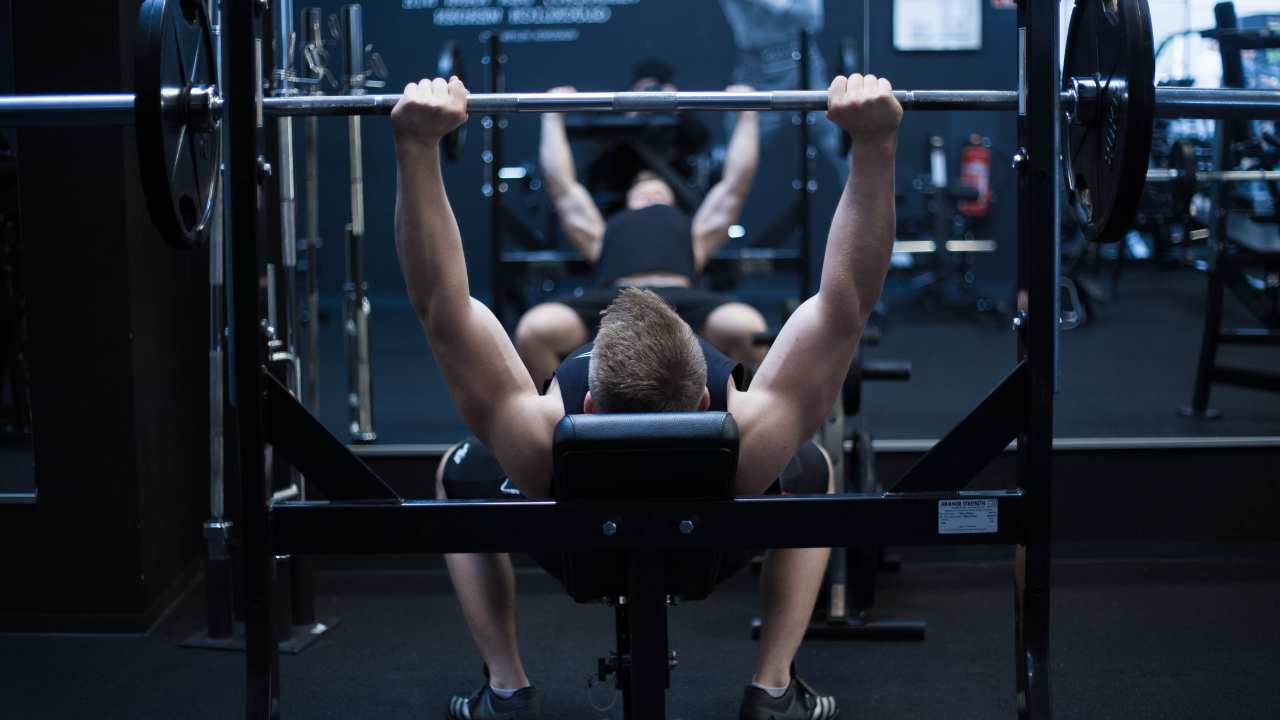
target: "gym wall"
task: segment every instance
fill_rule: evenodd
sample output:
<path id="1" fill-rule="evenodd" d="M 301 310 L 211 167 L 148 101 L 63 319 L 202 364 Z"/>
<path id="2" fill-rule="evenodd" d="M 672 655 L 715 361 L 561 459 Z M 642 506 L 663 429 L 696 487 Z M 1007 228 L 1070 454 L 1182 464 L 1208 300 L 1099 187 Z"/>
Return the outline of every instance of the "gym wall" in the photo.
<path id="1" fill-rule="evenodd" d="M 23 129 L 18 135 L 24 273 L 30 287 L 32 384 L 37 493 L 35 503 L 0 504 L 0 541 L 7 549 L 0 595 L 0 631 L 69 631 L 136 632 L 145 630 L 179 591 L 200 549 L 199 524 L 207 513 L 208 456 L 207 349 L 208 318 L 207 253 L 172 250 L 149 223 L 139 184 L 132 128 Z M 135 0 L 80 4 L 72 14 L 60 3 L 15 2 L 11 10 L 16 93 L 132 91 Z"/>

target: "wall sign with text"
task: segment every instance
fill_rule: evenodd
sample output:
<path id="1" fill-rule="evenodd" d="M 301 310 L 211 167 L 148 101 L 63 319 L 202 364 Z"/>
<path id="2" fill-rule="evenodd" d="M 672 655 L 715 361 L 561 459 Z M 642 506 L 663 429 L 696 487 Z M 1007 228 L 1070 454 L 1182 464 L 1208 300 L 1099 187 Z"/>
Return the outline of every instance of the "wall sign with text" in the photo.
<path id="1" fill-rule="evenodd" d="M 579 27 L 605 25 L 616 19 L 619 6 L 638 6 L 642 0 L 401 0 L 401 8 L 405 11 L 431 12 L 433 25 L 440 27 L 471 27 L 500 29 L 503 42 L 561 42 L 577 40 Z"/>
<path id="2" fill-rule="evenodd" d="M 894 0 L 893 28 L 894 48 L 900 51 L 969 51 L 980 50 L 982 46 L 982 21 L 983 5 L 982 0 Z"/>

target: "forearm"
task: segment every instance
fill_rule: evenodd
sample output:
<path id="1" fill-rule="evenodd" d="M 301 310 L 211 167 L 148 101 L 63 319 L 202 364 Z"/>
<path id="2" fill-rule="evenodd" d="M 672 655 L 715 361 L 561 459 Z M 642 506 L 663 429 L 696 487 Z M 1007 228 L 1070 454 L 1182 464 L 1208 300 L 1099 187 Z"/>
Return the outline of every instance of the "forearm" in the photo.
<path id="1" fill-rule="evenodd" d="M 548 113 L 543 116 L 539 150 L 539 161 L 544 180 L 553 195 L 565 192 L 577 184 L 576 171 L 574 165 L 572 152 L 565 129 L 563 115 Z"/>
<path id="2" fill-rule="evenodd" d="M 748 194 L 756 173 L 759 161 L 759 133 L 758 113 L 749 111 L 745 111 L 738 114 L 732 136 L 726 152 L 722 178 L 722 182 L 744 197 Z"/>
<path id="3" fill-rule="evenodd" d="M 726 154 L 721 180 L 712 187 L 695 215 L 692 226 L 694 241 L 695 268 L 699 273 L 713 254 L 728 241 L 728 228 L 737 223 L 756 174 L 759 158 L 758 117 L 756 112 L 741 112 L 738 117 Z"/>
<path id="4" fill-rule="evenodd" d="M 466 314 L 469 303 L 469 285 L 459 229 L 447 198 L 440 165 L 438 145 L 412 142 L 397 143 L 397 199 L 395 213 L 395 236 L 396 248 L 412 307 L 430 333 L 431 324 Z"/>
<path id="5" fill-rule="evenodd" d="M 852 169 L 831 225 L 824 260 L 819 295 L 824 305 L 839 312 L 853 312 L 859 329 L 864 326 L 881 294 L 896 234 L 895 179 L 896 136 L 872 142 L 855 143 L 852 154 Z"/>

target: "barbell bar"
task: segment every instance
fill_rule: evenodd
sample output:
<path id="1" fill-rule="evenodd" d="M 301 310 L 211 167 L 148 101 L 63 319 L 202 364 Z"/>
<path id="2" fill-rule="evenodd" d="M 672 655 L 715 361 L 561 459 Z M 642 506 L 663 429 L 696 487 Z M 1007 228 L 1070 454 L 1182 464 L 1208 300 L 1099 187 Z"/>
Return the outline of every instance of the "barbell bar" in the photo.
<path id="1" fill-rule="evenodd" d="M 470 94 L 467 111 L 486 114 L 570 112 L 788 111 L 821 112 L 828 108 L 828 92 L 824 91 L 724 92 L 622 92 Z M 0 127 L 124 125 L 133 124 L 135 94 L 100 94 L 96 95 L 37 95 L 0 97 Z M 1280 90 L 1156 88 L 1155 108 L 1158 117 L 1216 118 L 1241 117 L 1280 119 Z M 263 111 L 266 117 L 387 115 L 402 97 L 398 94 L 365 95 L 305 95 L 262 98 Z M 896 90 L 893 94 L 906 111 L 1008 111 L 1018 109 L 1018 92 L 998 90 Z M 221 99 L 208 87 L 197 87 L 161 101 L 197 122 L 216 124 L 221 115 Z M 1062 110 L 1070 117 L 1080 117 L 1091 100 L 1069 89 L 1061 93 Z M 182 109 L 184 95 L 187 107 Z"/>

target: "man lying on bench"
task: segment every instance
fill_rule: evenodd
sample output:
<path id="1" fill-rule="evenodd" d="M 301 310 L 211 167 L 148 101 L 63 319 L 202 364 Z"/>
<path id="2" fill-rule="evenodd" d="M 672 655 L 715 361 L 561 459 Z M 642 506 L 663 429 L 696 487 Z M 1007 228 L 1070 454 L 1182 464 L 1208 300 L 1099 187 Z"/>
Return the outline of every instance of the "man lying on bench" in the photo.
<path id="1" fill-rule="evenodd" d="M 563 416 L 574 413 L 727 410 L 736 420 L 741 438 L 735 488 L 739 495 L 759 495 L 777 488 L 781 474 L 826 417 L 841 388 L 864 327 L 882 289 L 895 236 L 894 163 L 901 112 L 887 80 L 855 75 L 833 79 L 827 117 L 853 136 L 853 169 L 832 221 L 819 290 L 790 317 L 746 392 L 737 388 L 733 363 L 705 344 L 659 298 L 643 290 L 626 291 L 606 313 L 594 342 L 571 354 L 543 395 L 538 392 L 500 323 L 484 305 L 470 297 L 461 236 L 446 196 L 438 152 L 438 139 L 466 121 L 467 90 L 459 80 L 434 79 L 408 85 L 392 116 L 399 172 L 395 240 L 410 298 L 465 424 L 489 450 L 511 488 L 526 497 L 547 497 L 551 483 L 553 430 Z M 789 549 L 770 552 L 761 580 L 764 627 L 755 672 L 741 703 L 742 718 L 832 718 L 837 712 L 833 697 L 821 696 L 791 676 L 791 663 L 804 635 L 827 564 L 828 549 Z M 468 626 L 491 675 L 474 696 L 452 700 L 451 718 L 538 718 L 538 699 L 522 665 L 516 639 L 513 572 L 507 555 L 465 554 L 446 557 Z M 452 483 L 444 472 L 441 497 L 465 497 L 475 483 Z M 475 494 L 492 497 L 492 483 Z M 445 465 L 459 464 L 460 448 Z"/>

